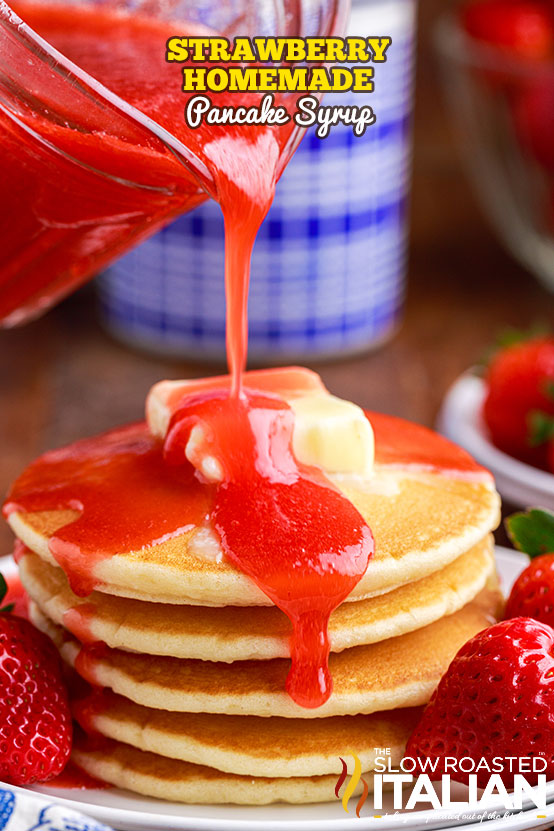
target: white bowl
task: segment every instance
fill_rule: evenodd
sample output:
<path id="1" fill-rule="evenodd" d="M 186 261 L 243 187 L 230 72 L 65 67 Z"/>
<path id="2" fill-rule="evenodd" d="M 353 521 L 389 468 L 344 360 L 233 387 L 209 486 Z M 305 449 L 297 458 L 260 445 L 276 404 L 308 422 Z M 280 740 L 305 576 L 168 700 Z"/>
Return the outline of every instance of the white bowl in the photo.
<path id="1" fill-rule="evenodd" d="M 447 393 L 437 420 L 437 428 L 441 433 L 466 449 L 478 462 L 491 471 L 495 478 L 498 491 L 505 500 L 522 507 L 541 507 L 554 510 L 554 475 L 512 458 L 494 446 L 489 439 L 487 429 L 482 418 L 482 407 L 486 392 L 485 382 L 480 378 L 467 372 L 457 380 Z"/>

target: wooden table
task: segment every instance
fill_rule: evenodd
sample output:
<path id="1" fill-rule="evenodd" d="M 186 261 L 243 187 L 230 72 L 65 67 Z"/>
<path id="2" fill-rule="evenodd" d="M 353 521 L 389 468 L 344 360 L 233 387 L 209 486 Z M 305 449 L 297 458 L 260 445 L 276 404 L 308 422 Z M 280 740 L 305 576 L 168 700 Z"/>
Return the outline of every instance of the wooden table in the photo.
<path id="1" fill-rule="evenodd" d="M 420 60 L 416 114 L 412 231 L 407 304 L 403 325 L 393 340 L 378 351 L 351 359 L 316 367 L 333 393 L 369 407 L 432 425 L 445 390 L 457 375 L 482 355 L 498 329 L 508 324 L 524 327 L 553 314 L 553 298 L 504 253 L 484 222 L 463 177 L 437 89 L 435 65 L 427 55 Z M 103 332 L 95 315 L 93 292 L 88 289 L 24 329 L 0 332 L 0 491 L 4 492 L 15 475 L 41 451 L 142 416 L 145 393 L 153 382 L 162 378 L 195 376 L 205 371 L 191 365 L 166 361 L 127 350 Z M 424 0 L 421 10 L 421 43 L 429 47 L 429 25 L 441 0 Z M 0 550 L 7 553 L 12 543 L 8 529 L 0 526 Z"/>

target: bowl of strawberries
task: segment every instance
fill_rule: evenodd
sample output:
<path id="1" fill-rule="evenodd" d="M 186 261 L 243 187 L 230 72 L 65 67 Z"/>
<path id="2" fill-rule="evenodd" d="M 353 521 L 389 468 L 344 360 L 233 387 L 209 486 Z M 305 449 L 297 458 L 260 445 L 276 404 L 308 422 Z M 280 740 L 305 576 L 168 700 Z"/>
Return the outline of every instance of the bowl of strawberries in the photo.
<path id="1" fill-rule="evenodd" d="M 464 447 L 495 476 L 497 488 L 505 501 L 517 506 L 539 505 L 554 511 L 554 334 L 543 334 L 527 337 L 513 331 L 507 331 L 484 368 L 466 373 L 457 380 L 446 395 L 438 420 L 439 430 Z"/>
<path id="2" fill-rule="evenodd" d="M 554 0 L 464 0 L 455 13 L 440 19 L 436 32 L 436 45 L 440 55 L 447 92 L 447 100 L 452 112 L 460 145 L 469 174 L 486 215 L 510 252 L 549 288 L 554 291 Z"/>

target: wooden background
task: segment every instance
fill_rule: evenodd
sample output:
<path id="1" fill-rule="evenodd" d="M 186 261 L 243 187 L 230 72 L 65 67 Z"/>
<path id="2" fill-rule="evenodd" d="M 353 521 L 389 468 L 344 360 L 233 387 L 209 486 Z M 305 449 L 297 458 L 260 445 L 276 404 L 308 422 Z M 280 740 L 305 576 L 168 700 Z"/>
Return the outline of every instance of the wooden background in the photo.
<path id="1" fill-rule="evenodd" d="M 430 48 L 430 26 L 441 6 L 441 0 L 422 0 L 420 11 L 420 55 L 417 90 L 411 240 L 407 306 L 402 327 L 392 341 L 375 353 L 316 367 L 331 390 L 362 405 L 432 425 L 444 393 L 456 376 L 481 356 L 499 328 L 509 324 L 525 328 L 537 320 L 553 319 L 553 298 L 503 251 L 482 218 L 462 173 L 438 89 L 437 70 Z M 127 350 L 103 332 L 96 319 L 93 290 L 85 290 L 40 320 L 22 329 L 0 332 L 0 492 L 5 492 L 12 478 L 41 451 L 142 416 L 145 393 L 153 382 L 166 377 L 188 377 L 206 371 L 184 363 L 169 362 Z M 7 528 L 0 525 L 0 553 L 9 553 L 12 538 Z"/>

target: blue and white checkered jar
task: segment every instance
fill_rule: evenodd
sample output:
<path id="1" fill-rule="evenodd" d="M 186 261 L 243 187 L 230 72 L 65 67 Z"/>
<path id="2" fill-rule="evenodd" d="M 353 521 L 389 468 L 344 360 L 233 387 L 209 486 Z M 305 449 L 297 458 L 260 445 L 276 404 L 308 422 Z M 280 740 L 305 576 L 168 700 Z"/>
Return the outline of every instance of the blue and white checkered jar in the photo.
<path id="1" fill-rule="evenodd" d="M 368 127 L 363 137 L 355 137 L 350 126 L 337 125 L 324 140 L 308 132 L 278 184 L 275 201 L 258 235 L 253 255 L 249 308 L 249 358 L 255 362 L 332 357 L 363 350 L 382 342 L 394 331 L 402 312 L 405 276 L 407 203 L 409 193 L 416 0 L 366 0 L 354 3 L 349 35 L 389 35 L 393 38 L 384 64 L 375 64 L 375 92 L 326 95 L 324 104 L 370 104 L 376 113 L 376 123 Z M 157 352 L 207 361 L 225 358 L 225 323 L 223 223 L 219 206 L 209 201 L 155 235 L 113 265 L 100 279 L 101 312 L 107 329 L 125 342 Z"/>

